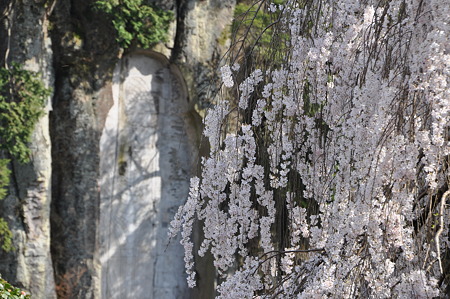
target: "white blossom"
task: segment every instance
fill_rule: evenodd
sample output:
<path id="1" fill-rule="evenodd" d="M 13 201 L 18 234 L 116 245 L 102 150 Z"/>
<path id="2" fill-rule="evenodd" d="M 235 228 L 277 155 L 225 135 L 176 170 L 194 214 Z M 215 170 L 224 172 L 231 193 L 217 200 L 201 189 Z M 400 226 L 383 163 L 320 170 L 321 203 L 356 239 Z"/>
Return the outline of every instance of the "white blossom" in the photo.
<path id="1" fill-rule="evenodd" d="M 225 86 L 229 88 L 233 87 L 234 83 L 230 66 L 226 65 L 225 65 L 221 67 L 220 72 L 221 70 L 222 80 Z"/>
<path id="2" fill-rule="evenodd" d="M 194 218 L 202 220 L 203 239 L 199 255 L 210 251 L 222 282 L 218 287 L 219 298 L 248 298 L 277 294 L 282 298 L 430 298 L 440 296 L 438 252 L 449 252 L 449 242 L 443 240 L 437 245 L 435 235 L 440 213 L 445 214 L 442 234 L 448 237 L 448 206 L 441 211 L 436 204 L 448 186 L 448 170 L 444 163 L 450 152 L 449 128 L 450 120 L 450 59 L 448 43 L 449 7 L 441 1 L 397 0 L 385 2 L 341 0 L 337 2 L 325 1 L 304 5 L 288 0 L 283 7 L 270 4 L 267 9 L 273 14 L 281 14 L 278 34 L 289 36 L 287 47 L 281 47 L 286 63 L 274 62 L 253 71 L 239 83 L 237 100 L 220 102 L 206 115 L 204 134 L 210 142 L 210 155 L 203 159 L 201 178 L 192 180 L 190 196 L 172 223 L 171 234 L 181 231 L 186 253 L 187 272 L 192 281 L 193 260 L 191 236 Z M 231 67 L 225 66 L 221 69 L 224 86 L 234 86 Z M 233 126 L 226 126 L 231 108 L 237 106 L 238 117 Z"/>

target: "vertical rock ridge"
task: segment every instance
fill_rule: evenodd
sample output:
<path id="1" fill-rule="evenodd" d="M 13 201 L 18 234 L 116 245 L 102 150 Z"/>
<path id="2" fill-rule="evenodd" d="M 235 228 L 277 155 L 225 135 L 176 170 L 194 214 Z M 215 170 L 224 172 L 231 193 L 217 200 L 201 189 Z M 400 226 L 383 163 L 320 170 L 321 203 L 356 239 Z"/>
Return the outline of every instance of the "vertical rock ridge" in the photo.
<path id="1" fill-rule="evenodd" d="M 104 123 L 107 111 L 113 103 L 109 93 L 101 88 L 111 84 L 112 72 L 119 50 L 115 42 L 113 30 L 104 16 L 92 9 L 92 1 L 58 1 L 51 18 L 53 26 L 52 37 L 55 56 L 54 65 L 56 74 L 54 106 L 50 119 L 51 125 L 53 168 L 53 176 L 52 185 L 53 197 L 51 218 L 52 230 L 52 253 L 58 298 L 100 298 L 100 270 L 97 235 L 100 205 L 99 180 L 99 132 Z"/>
<path id="2" fill-rule="evenodd" d="M 36 125 L 30 145 L 31 153 L 31 162 L 24 165 L 12 161 L 13 180 L 8 197 L 0 203 L 2 215 L 8 222 L 14 237 L 13 243 L 14 249 L 9 253 L 2 252 L 0 256 L 0 274 L 12 283 L 34 294 L 35 298 L 56 298 L 50 249 L 50 210 L 51 194 L 50 189 L 51 181 L 51 146 L 49 132 L 48 112 L 51 108 L 50 97 L 47 107 L 43 115 Z M 52 58 L 51 42 L 47 34 L 48 22 L 47 18 L 49 11 L 44 5 L 30 1 L 5 1 L 4 22 L 0 38 L 7 41 L 5 48 L 1 49 L 3 63 L 7 59 L 7 66 L 14 62 L 23 64 L 25 69 L 38 72 L 45 86 L 52 88 L 54 79 L 54 74 L 51 62 Z"/>

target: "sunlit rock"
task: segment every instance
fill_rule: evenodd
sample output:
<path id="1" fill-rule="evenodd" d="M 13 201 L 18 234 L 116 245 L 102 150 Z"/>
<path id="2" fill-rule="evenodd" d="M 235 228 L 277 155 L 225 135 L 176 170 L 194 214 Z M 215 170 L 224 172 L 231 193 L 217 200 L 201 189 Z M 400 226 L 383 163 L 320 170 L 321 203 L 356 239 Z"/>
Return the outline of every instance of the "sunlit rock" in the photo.
<path id="1" fill-rule="evenodd" d="M 186 94 L 181 80 L 171 68 L 165 58 L 149 53 L 140 53 L 127 56 L 118 63 L 113 78 L 113 95 L 114 103 L 107 116 L 100 143 L 101 204 L 100 209 L 100 252 L 102 291 L 102 298 L 187 298 L 188 292 L 184 273 L 183 250 L 177 240 L 168 241 L 168 225 L 179 205 L 185 201 L 188 191 L 192 155 L 185 123 L 185 115 L 188 109 Z"/>

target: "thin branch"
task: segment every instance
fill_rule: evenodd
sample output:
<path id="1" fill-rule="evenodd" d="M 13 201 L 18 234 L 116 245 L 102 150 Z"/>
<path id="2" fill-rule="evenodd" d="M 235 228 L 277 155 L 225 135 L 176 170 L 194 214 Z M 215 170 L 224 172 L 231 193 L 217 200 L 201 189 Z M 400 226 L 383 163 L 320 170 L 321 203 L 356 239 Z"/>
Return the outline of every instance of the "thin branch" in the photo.
<path id="1" fill-rule="evenodd" d="M 291 250 L 281 251 L 275 250 L 264 253 L 260 258 L 260 259 L 269 254 L 274 253 L 274 254 L 266 258 L 261 262 L 259 262 L 259 263 L 252 275 L 254 275 L 256 272 L 261 266 L 263 264 L 267 261 L 279 255 L 289 253 L 299 253 L 318 252 L 325 252 L 325 249 L 321 248 L 313 248 L 315 249 L 297 250 Z"/>
<path id="2" fill-rule="evenodd" d="M 444 273 L 442 265 L 440 247 L 440 235 L 442 234 L 444 227 L 444 216 L 445 204 L 447 196 L 450 194 L 450 190 L 447 190 L 443 195 L 441 198 L 439 216 L 439 228 L 436 233 L 435 238 L 436 247 L 437 253 L 437 259 L 439 263 L 439 266 L 441 274 L 445 274 Z"/>
<path id="3" fill-rule="evenodd" d="M 7 32 L 7 47 L 5 53 L 5 62 L 4 60 L 5 69 L 9 70 L 8 69 L 8 60 L 10 49 L 11 39 L 11 35 L 13 20 L 14 16 L 13 15 L 13 8 L 12 10 L 13 2 L 15 1 L 11 1 L 9 4 L 7 11 L 6 9 L 5 18 L 8 25 Z"/>

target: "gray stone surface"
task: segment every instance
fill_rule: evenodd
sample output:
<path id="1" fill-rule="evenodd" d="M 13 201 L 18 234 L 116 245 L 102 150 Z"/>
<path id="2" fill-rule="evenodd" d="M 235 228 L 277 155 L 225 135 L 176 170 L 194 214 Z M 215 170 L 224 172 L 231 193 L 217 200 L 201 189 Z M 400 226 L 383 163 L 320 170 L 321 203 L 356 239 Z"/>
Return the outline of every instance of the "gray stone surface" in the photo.
<path id="1" fill-rule="evenodd" d="M 99 165 L 99 139 L 105 115 L 112 105 L 112 99 L 110 95 L 110 86 L 112 71 L 117 60 L 118 47 L 114 39 L 113 29 L 106 17 L 92 10 L 92 0 L 78 0 L 76 1 L 56 1 L 55 8 L 50 18 L 53 26 L 51 31 L 54 55 L 55 79 L 53 105 L 53 110 L 50 115 L 51 124 L 52 160 L 52 174 L 51 246 L 56 288 L 58 298 L 81 298 L 85 299 L 100 298 L 100 267 L 98 251 L 98 228 L 100 204 Z"/>
<path id="2" fill-rule="evenodd" d="M 183 253 L 179 240 L 168 241 L 168 226 L 179 205 L 183 203 L 188 193 L 192 151 L 184 118 L 188 108 L 187 99 L 182 80 L 171 71 L 167 61 L 151 54 L 140 53 L 128 55 L 118 63 L 113 79 L 113 95 L 114 103 L 107 116 L 100 142 L 101 205 L 99 230 L 100 236 L 100 259 L 102 266 L 102 298 L 187 298 L 189 294 L 185 279 Z"/>
<path id="3" fill-rule="evenodd" d="M 22 287 L 33 294 L 35 298 L 56 298 L 52 264 L 50 252 L 51 155 L 48 113 L 51 107 L 49 97 L 46 111 L 35 127 L 30 146 L 31 152 L 31 162 L 25 165 L 14 162 L 10 165 L 13 172 L 9 196 L 4 200 L 0 202 L 0 216 L 6 219 L 13 233 L 14 239 L 13 243 L 14 249 L 11 253 L 0 252 L 0 272 L 3 277 L 15 285 Z M 46 33 L 48 24 L 48 9 L 43 5 L 30 0 L 25 0 L 18 2 L 4 1 L 7 16 L 4 21 L 0 37 L 4 42 L 1 51 L 3 57 L 7 58 L 8 66 L 13 62 L 22 63 L 25 69 L 40 72 L 40 77 L 46 86 L 52 88 L 54 81 L 54 75 L 51 63 L 52 59 L 51 42 Z"/>
<path id="4" fill-rule="evenodd" d="M 230 28 L 233 17 L 236 0 L 206 0 L 202 1 L 194 0 L 181 0 L 177 2 L 177 33 L 175 39 L 175 44 L 171 54 L 171 60 L 179 66 L 183 73 L 184 78 L 188 87 L 189 97 L 192 101 L 197 103 L 200 108 L 206 107 L 215 95 L 220 84 L 220 80 L 217 76 L 217 70 L 222 59 L 229 46 L 227 42 L 230 35 Z"/>

